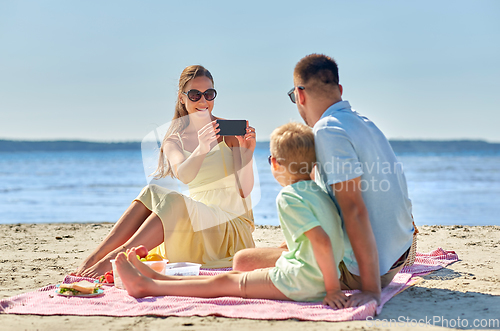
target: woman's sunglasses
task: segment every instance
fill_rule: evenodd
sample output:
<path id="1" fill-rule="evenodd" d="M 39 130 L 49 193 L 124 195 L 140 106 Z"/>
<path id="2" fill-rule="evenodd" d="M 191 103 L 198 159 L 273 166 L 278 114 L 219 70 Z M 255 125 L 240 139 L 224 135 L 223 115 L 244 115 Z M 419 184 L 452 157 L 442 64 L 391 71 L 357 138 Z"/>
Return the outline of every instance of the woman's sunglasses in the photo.
<path id="1" fill-rule="evenodd" d="M 202 95 L 205 97 L 206 101 L 211 101 L 215 99 L 217 95 L 217 93 L 215 89 L 211 88 L 209 89 L 208 89 L 204 92 L 194 89 L 192 89 L 186 92 L 181 92 L 184 94 L 193 102 L 197 102 L 201 99 Z"/>

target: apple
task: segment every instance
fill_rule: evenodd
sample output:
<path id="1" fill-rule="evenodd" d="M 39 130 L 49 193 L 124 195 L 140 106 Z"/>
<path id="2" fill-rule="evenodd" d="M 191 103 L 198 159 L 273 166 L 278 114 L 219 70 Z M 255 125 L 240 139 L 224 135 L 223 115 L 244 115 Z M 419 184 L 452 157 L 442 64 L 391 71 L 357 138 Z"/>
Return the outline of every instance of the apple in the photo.
<path id="1" fill-rule="evenodd" d="M 142 245 L 141 245 L 136 248 L 136 253 L 140 258 L 144 258 L 148 255 L 148 251 L 146 247 Z"/>

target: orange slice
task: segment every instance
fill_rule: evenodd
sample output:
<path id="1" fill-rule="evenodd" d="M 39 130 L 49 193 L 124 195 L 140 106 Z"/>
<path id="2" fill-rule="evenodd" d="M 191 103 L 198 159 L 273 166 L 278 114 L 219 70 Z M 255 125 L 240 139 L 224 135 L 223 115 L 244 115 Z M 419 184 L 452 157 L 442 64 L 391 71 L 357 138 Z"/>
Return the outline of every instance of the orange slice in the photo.
<path id="1" fill-rule="evenodd" d="M 161 255 L 157 254 L 150 254 L 152 255 L 148 255 L 146 258 L 147 261 L 163 261 L 163 257 Z"/>

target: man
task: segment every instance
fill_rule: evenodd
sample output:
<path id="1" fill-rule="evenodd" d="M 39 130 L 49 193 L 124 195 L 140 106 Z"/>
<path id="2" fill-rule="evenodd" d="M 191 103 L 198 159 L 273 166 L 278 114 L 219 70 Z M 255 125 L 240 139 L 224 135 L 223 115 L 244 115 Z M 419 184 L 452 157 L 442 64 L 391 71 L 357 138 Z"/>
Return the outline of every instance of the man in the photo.
<path id="1" fill-rule="evenodd" d="M 299 113 L 306 123 L 313 128 L 315 136 L 315 146 L 318 164 L 316 181 L 327 190 L 340 212 L 346 237 L 344 258 L 339 267 L 343 289 L 360 289 L 361 292 L 349 297 L 348 306 L 358 306 L 375 299 L 379 304 L 381 287 L 387 286 L 395 275 L 401 268 L 409 253 L 414 230 L 411 213 L 411 203 L 408 197 L 406 182 L 401 165 L 397 160 L 388 141 L 381 131 L 370 120 L 351 109 L 349 102 L 342 100 L 343 87 L 339 84 L 338 67 L 333 59 L 325 55 L 311 54 L 300 60 L 294 69 L 294 88 L 288 93 L 292 102 L 296 103 Z M 242 250 L 236 254 L 233 267 L 238 270 L 265 267 L 277 259 L 286 246 L 273 249 Z"/>

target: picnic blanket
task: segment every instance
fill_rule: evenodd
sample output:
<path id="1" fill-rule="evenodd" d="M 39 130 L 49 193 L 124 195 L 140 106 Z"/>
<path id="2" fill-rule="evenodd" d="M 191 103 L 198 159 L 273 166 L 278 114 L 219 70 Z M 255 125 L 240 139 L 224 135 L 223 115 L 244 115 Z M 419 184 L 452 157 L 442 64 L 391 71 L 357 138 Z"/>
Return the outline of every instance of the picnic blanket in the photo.
<path id="1" fill-rule="evenodd" d="M 414 265 L 404 268 L 396 275 L 391 284 L 382 290 L 381 303 L 378 308 L 374 300 L 362 306 L 342 309 L 333 309 L 318 302 L 313 303 L 255 299 L 246 299 L 234 297 L 202 298 L 171 296 L 150 297 L 136 299 L 128 295 L 126 291 L 110 286 L 104 286 L 104 294 L 98 297 L 87 298 L 75 297 L 64 297 L 55 294 L 56 285 L 50 285 L 35 291 L 0 300 L 0 312 L 10 314 L 59 315 L 77 315 L 88 316 L 92 315 L 109 316 L 141 316 L 145 315 L 164 316 L 203 316 L 214 315 L 235 318 L 262 319 L 272 319 L 276 320 L 291 319 L 318 321 L 337 321 L 364 320 L 368 317 L 380 313 L 384 304 L 392 297 L 412 284 L 416 276 L 420 276 L 442 268 L 458 260 L 457 253 L 439 248 L 427 254 L 418 253 Z M 201 270 L 200 275 L 214 275 L 225 271 Z M 66 276 L 64 282 L 69 283 L 81 280 L 86 278 Z M 346 291 L 348 295 L 357 291 Z"/>

